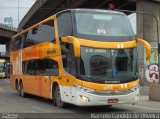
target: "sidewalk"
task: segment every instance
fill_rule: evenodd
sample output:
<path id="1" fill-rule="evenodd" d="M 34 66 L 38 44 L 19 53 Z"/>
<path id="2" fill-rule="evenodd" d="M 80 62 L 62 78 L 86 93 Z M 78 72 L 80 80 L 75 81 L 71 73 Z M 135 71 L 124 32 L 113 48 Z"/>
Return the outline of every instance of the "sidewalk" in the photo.
<path id="1" fill-rule="evenodd" d="M 149 86 L 140 86 L 140 96 L 149 96 Z"/>
<path id="2" fill-rule="evenodd" d="M 140 86 L 140 99 L 138 104 L 135 105 L 138 107 L 140 107 L 146 109 L 155 110 L 160 111 L 160 102 L 156 101 L 153 101 L 149 100 L 149 86 Z"/>

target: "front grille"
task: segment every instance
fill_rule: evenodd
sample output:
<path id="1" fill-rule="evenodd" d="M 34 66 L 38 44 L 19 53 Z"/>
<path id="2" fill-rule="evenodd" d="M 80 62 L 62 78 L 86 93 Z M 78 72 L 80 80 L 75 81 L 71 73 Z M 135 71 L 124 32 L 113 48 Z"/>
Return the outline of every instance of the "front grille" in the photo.
<path id="1" fill-rule="evenodd" d="M 129 90 L 125 90 L 123 91 L 95 91 L 89 92 L 96 95 L 110 96 L 111 95 L 126 95 L 131 93 L 135 91 Z"/>

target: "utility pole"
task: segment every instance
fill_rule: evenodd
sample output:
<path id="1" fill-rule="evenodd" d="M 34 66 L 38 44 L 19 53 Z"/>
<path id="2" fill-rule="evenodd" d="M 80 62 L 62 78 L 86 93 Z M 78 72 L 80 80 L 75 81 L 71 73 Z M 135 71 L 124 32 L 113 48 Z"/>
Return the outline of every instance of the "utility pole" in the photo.
<path id="1" fill-rule="evenodd" d="M 137 11 L 121 10 L 117 9 L 115 10 L 118 11 L 131 13 L 134 13 L 146 15 L 152 16 L 155 20 L 157 33 L 156 32 L 157 37 L 157 41 L 158 55 L 158 68 L 159 82 L 160 85 L 160 43 L 159 30 L 158 23 L 158 19 L 154 14 L 145 12 Z"/>
<path id="2" fill-rule="evenodd" d="M 19 0 L 18 1 L 18 26 L 19 24 Z"/>

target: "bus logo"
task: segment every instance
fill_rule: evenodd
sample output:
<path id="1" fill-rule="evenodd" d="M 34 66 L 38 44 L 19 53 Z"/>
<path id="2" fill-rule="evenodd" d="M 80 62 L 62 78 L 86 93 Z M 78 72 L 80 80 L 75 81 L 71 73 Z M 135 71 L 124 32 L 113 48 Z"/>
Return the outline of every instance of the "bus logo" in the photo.
<path id="1" fill-rule="evenodd" d="M 47 50 L 47 54 L 50 55 L 56 53 L 56 49 L 51 49 L 53 50 Z"/>

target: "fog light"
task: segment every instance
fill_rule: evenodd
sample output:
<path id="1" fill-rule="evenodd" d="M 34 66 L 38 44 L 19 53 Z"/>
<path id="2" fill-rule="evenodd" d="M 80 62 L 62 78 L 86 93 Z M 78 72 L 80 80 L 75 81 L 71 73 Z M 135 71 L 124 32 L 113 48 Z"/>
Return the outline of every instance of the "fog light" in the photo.
<path id="1" fill-rule="evenodd" d="M 89 101 L 88 97 L 80 95 L 81 100 L 86 102 L 90 102 Z"/>

